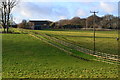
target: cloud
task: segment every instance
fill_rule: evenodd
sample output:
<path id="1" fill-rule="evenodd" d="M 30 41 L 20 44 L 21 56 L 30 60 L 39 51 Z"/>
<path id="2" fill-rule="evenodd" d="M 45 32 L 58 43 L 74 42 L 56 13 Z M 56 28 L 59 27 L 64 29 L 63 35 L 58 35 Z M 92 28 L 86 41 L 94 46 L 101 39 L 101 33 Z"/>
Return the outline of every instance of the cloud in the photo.
<path id="1" fill-rule="evenodd" d="M 59 19 L 66 19 L 66 16 L 58 16 Z"/>
<path id="2" fill-rule="evenodd" d="M 34 0 L 34 2 L 23 2 L 19 3 L 13 10 L 13 16 L 14 16 L 16 20 L 14 21 L 21 22 L 23 18 L 24 19 L 29 19 L 46 20 L 44 19 L 48 20 L 57 21 L 61 19 L 65 19 L 67 18 L 69 19 L 75 16 L 78 16 L 83 18 L 84 16 L 84 18 L 90 15 L 91 15 L 90 10 L 93 11 L 95 10 L 96 11 L 98 10 L 100 15 L 105 15 L 107 13 L 111 13 L 115 12 L 115 10 L 116 8 L 114 3 L 112 2 L 113 3 L 103 2 L 35 2 L 36 1 Z"/>
<path id="3" fill-rule="evenodd" d="M 18 20 L 21 20 L 22 17 L 23 19 L 41 19 L 41 18 L 45 18 L 45 15 L 46 17 L 49 17 L 47 16 L 48 14 L 50 15 L 51 10 L 50 7 L 45 7 L 45 5 L 44 6 L 40 6 L 36 4 L 31 2 L 22 2 L 22 3 L 20 3 L 19 5 L 17 5 L 17 7 L 14 8 L 12 12 L 15 18 L 16 17 L 16 19 L 18 19 L 17 22 Z M 18 17 L 18 16 L 21 16 L 21 17 Z M 19 19 L 18 18 L 19 18 Z"/>
<path id="4" fill-rule="evenodd" d="M 55 21 L 55 18 L 54 17 L 58 18 L 56 19 L 61 19 L 68 16 L 69 12 L 67 8 L 63 6 L 56 4 L 58 5 L 51 3 L 41 2 L 37 3 L 33 2 L 22 2 L 16 7 L 15 8 L 13 11 L 14 16 L 20 16 L 26 19 L 53 19 L 53 17 Z"/>
<path id="5" fill-rule="evenodd" d="M 114 7 L 115 6 L 109 3 L 104 2 L 100 2 L 100 8 L 103 9 L 104 12 L 110 13 L 114 12 L 116 8 Z"/>
<path id="6" fill-rule="evenodd" d="M 52 9 L 52 15 L 63 16 L 67 16 L 69 13 L 68 9 L 66 7 L 60 6 L 54 6 Z"/>
<path id="7" fill-rule="evenodd" d="M 27 18 L 32 16 L 31 10 L 28 8 L 31 8 L 31 6 L 25 3 L 21 3 L 15 7 L 12 12 L 15 16 L 17 13 L 17 16 L 21 16 L 22 17 Z"/>
<path id="8" fill-rule="evenodd" d="M 84 10 L 80 9 L 78 9 L 76 13 L 77 16 L 86 16 L 86 12 Z"/>
<path id="9" fill-rule="evenodd" d="M 51 7 L 45 5 L 43 6 L 37 5 L 36 3 L 26 2 L 28 3 L 23 3 L 23 6 L 21 6 L 21 11 L 23 15 L 30 17 L 40 17 L 41 14 L 44 15 L 50 14 L 51 10 Z"/>

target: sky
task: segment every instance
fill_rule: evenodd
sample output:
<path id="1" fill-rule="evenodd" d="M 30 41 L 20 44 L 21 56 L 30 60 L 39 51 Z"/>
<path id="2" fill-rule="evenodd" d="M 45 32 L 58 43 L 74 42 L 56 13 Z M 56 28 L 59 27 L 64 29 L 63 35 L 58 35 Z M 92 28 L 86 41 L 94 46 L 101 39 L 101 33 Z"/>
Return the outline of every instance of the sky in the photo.
<path id="1" fill-rule="evenodd" d="M 109 2 L 104 0 L 99 1 L 91 0 L 86 1 L 80 0 L 57 0 L 59 1 L 51 0 L 46 0 L 48 1 L 42 0 L 27 0 L 23 1 L 19 1 L 19 3 L 13 8 L 12 12 L 13 18 L 16 23 L 18 23 L 22 22 L 23 19 L 30 20 L 46 20 L 55 21 L 53 22 L 63 19 L 70 19 L 74 17 L 76 17 L 85 18 L 93 14 L 91 13 L 89 12 L 91 11 L 98 11 L 100 12 L 96 14 L 99 16 L 103 16 L 109 14 L 111 14 L 115 16 L 118 16 L 118 4 L 117 0 L 109 0 Z"/>

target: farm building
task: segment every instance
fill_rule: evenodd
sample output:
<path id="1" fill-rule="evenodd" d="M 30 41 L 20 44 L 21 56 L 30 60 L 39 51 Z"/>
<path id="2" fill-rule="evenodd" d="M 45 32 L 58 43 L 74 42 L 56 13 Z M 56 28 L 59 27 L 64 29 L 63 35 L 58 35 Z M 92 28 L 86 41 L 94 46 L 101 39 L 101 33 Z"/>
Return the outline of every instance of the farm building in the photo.
<path id="1" fill-rule="evenodd" d="M 53 22 L 49 21 L 46 21 L 48 20 L 44 21 L 34 20 L 30 20 L 29 23 L 31 27 L 31 29 L 35 30 L 48 29 L 49 29 L 49 25 Z"/>

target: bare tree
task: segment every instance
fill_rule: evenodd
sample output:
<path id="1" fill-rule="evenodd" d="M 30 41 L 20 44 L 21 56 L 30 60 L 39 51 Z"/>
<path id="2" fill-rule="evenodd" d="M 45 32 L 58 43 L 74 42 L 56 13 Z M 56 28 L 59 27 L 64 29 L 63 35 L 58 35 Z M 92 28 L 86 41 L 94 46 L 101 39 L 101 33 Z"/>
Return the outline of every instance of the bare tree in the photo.
<path id="1" fill-rule="evenodd" d="M 2 25 L 4 29 L 4 33 L 5 31 L 6 28 L 7 30 L 7 34 L 8 32 L 8 31 L 10 24 L 10 17 L 12 9 L 15 7 L 18 1 L 19 0 L 3 0 L 1 1 L 0 2 L 0 9 L 2 17 L 1 22 L 2 20 Z"/>

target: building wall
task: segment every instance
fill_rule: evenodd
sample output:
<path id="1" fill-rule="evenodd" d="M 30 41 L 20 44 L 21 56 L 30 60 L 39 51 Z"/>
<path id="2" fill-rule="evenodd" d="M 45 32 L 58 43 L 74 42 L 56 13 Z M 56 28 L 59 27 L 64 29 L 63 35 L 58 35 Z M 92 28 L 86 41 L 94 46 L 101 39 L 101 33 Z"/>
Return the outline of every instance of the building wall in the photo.
<path id="1" fill-rule="evenodd" d="M 46 21 L 34 21 L 36 22 L 32 21 L 30 22 L 29 22 L 31 26 L 31 29 L 35 30 L 48 29 L 49 29 L 49 26 L 50 22 Z"/>

